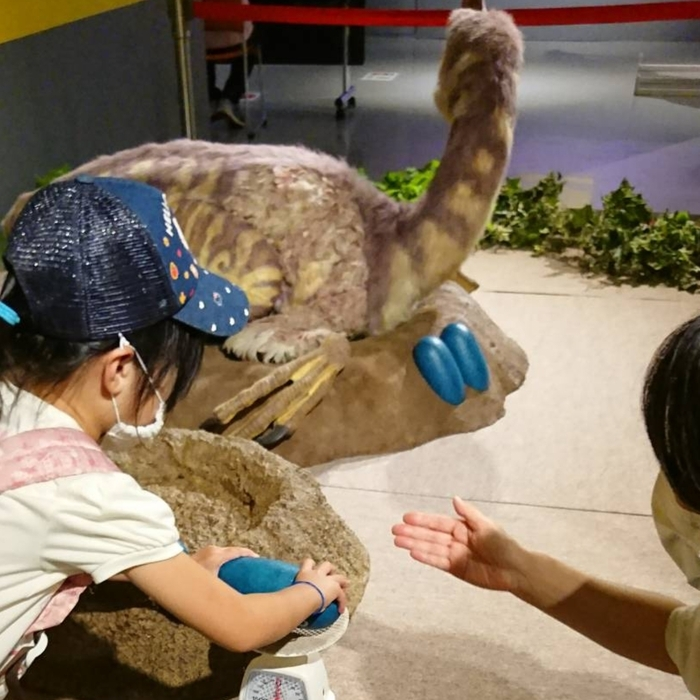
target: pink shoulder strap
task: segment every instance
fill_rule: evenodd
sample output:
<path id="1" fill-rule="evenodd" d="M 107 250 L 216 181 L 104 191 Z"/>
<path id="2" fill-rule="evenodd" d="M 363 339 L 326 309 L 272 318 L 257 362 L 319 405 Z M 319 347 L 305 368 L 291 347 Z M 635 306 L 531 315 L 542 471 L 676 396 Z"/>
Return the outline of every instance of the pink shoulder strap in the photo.
<path id="1" fill-rule="evenodd" d="M 119 472 L 118 467 L 108 459 L 96 442 L 80 430 L 67 428 L 34 429 L 8 438 L 0 435 L 0 493 L 31 484 L 44 482 L 59 478 L 95 472 Z M 80 595 L 93 580 L 88 574 L 80 574 L 67 578 L 26 633 L 48 629 L 61 623 L 73 609 Z"/>
<path id="2" fill-rule="evenodd" d="M 49 481 L 57 478 L 95 472 L 108 472 L 119 471 L 118 467 L 108 459 L 94 440 L 80 430 L 68 428 L 49 428 L 29 431 L 0 440 L 0 493 L 34 483 Z"/>

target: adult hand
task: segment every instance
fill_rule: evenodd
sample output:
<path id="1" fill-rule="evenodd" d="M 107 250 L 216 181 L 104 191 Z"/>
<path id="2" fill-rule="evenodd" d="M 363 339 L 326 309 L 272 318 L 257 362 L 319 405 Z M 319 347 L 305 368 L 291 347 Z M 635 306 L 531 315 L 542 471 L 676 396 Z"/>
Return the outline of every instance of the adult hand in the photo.
<path id="1" fill-rule="evenodd" d="M 450 573 L 456 577 L 478 587 L 488 589 L 515 592 L 521 588 L 523 576 L 520 564 L 525 553 L 520 545 L 477 509 L 456 497 L 452 503 L 458 518 L 442 515 L 414 512 L 405 514 L 402 524 L 395 525 L 392 529 L 395 546 L 408 550 L 413 559 Z"/>

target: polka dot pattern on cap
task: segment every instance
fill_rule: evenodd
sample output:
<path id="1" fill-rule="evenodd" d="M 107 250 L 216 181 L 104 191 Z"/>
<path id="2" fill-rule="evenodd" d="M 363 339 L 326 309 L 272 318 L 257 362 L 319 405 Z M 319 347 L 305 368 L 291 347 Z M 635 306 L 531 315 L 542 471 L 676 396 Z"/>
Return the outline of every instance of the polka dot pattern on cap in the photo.
<path id="1" fill-rule="evenodd" d="M 195 261 L 185 240 L 181 230 L 168 205 L 166 197 L 162 194 L 161 209 L 164 233 L 156 239 L 161 256 L 166 264 L 171 282 L 179 302 L 183 307 L 188 299 L 192 298 L 196 292 L 197 280 L 184 272 L 190 272 L 197 267 Z"/>
<path id="2" fill-rule="evenodd" d="M 157 194 L 157 208 L 151 207 L 149 215 L 151 237 L 164 264 L 164 268 L 180 309 L 174 318 L 203 332 L 225 337 L 244 328 L 249 313 L 247 297 L 244 292 L 229 281 L 200 267 L 193 255 L 181 228 L 168 204 L 166 196 L 161 192 L 154 190 Z"/>

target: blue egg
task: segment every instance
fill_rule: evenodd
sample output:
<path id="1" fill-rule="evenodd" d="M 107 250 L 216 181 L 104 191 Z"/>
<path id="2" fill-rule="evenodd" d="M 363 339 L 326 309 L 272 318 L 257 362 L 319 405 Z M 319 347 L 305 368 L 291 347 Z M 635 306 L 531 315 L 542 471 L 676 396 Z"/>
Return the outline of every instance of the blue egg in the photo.
<path id="1" fill-rule="evenodd" d="M 291 585 L 294 581 L 299 569 L 296 565 L 281 561 L 263 558 L 247 557 L 241 557 L 224 563 L 220 568 L 218 577 L 242 594 L 276 592 Z"/>
<path id="2" fill-rule="evenodd" d="M 441 335 L 441 339 L 450 350 L 457 364 L 464 383 L 469 387 L 478 391 L 486 391 L 490 383 L 490 376 L 488 366 L 477 340 L 471 331 L 463 323 L 454 323 L 446 326 Z"/>
<path id="3" fill-rule="evenodd" d="M 336 622 L 340 616 L 338 603 L 334 600 L 325 610 L 319 613 L 313 614 L 303 623 L 299 626 L 302 628 L 317 629 L 322 629 L 330 626 Z"/>
<path id="4" fill-rule="evenodd" d="M 246 557 L 241 557 L 224 563 L 219 570 L 219 578 L 239 592 L 244 594 L 259 593 L 272 593 L 291 586 L 294 582 L 299 571 L 299 566 L 283 561 L 264 558 Z M 319 613 L 312 614 L 301 626 L 312 629 L 320 629 L 332 625 L 340 617 L 339 608 L 337 602 L 333 601 L 325 610 Z"/>
<path id="5" fill-rule="evenodd" d="M 446 402 L 455 405 L 461 404 L 465 398 L 465 392 L 464 383 L 458 366 L 452 354 L 444 342 L 435 336 L 425 336 L 414 346 L 413 355 L 414 361 L 421 374 L 428 384 L 439 397 Z"/>

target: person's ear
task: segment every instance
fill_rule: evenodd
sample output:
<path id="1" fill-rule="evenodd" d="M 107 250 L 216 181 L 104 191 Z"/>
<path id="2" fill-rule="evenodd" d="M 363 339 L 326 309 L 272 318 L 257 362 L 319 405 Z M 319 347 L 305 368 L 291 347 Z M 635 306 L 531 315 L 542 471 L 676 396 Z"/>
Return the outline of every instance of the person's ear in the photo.
<path id="1" fill-rule="evenodd" d="M 126 346 L 117 348 L 105 354 L 102 360 L 102 385 L 104 393 L 111 397 L 116 397 L 124 391 L 133 386 L 135 373 L 134 352 L 132 346 Z"/>

